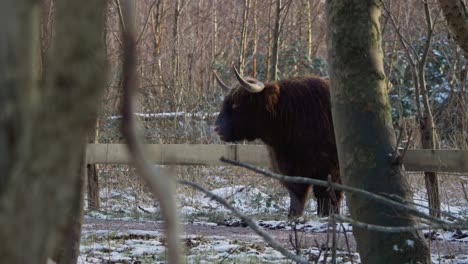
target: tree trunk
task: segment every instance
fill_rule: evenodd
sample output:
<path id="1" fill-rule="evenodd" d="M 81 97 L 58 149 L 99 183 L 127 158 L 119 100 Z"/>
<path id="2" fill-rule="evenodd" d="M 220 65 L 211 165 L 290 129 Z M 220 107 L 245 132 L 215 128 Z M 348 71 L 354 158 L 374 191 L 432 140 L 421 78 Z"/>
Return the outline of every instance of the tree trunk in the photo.
<path id="1" fill-rule="evenodd" d="M 9 167 L 2 171 L 2 188 L 0 192 L 0 241 L 9 242 L 0 244 L 0 255 L 3 263 L 44 263 L 47 257 L 51 255 L 58 237 L 67 228 L 66 217 L 77 194 L 76 182 L 79 176 L 77 171 L 81 165 L 81 151 L 84 147 L 87 125 L 95 119 L 99 98 L 105 83 L 105 55 L 102 49 L 102 31 L 104 27 L 104 15 L 105 1 L 73 1 L 69 0 L 57 1 L 55 37 L 51 46 L 47 73 L 43 88 L 38 90 L 36 86 L 38 82 L 35 71 L 38 47 L 38 19 L 39 1 L 0 1 L 0 19 L 3 25 L 8 25 L 1 34 L 6 37 L 1 42 L 9 45 L 0 44 L 0 89 L 1 93 L 0 104 L 6 111 L 0 125 L 0 140 L 12 138 L 12 143 L 1 149 L 1 157 L 9 160 Z"/>
<path id="2" fill-rule="evenodd" d="M 253 34 L 252 41 L 253 39 L 252 54 L 252 68 L 251 73 L 250 75 L 255 78 L 257 73 L 257 59 L 258 37 L 258 32 L 257 13 L 257 0 L 253 0 L 253 16 L 252 14 L 253 20 Z"/>
<path id="3" fill-rule="evenodd" d="M 212 22 L 212 29 L 211 48 L 211 63 L 213 64 L 215 63 L 218 50 L 217 42 L 218 40 L 218 7 L 217 0 L 213 0 L 213 2 L 211 6 L 212 10 L 211 11 L 213 15 Z M 215 79 L 213 74 L 210 74 L 210 86 L 212 87 L 216 87 L 216 79 Z"/>
<path id="4" fill-rule="evenodd" d="M 152 72 L 154 76 L 158 76 L 157 80 L 160 82 L 159 87 L 159 97 L 162 98 L 164 93 L 164 83 L 162 75 L 160 69 L 161 69 L 160 65 L 161 61 L 160 58 L 162 43 L 162 29 L 163 21 L 162 16 L 165 11 L 164 7 L 165 0 L 158 0 L 156 6 L 153 10 L 151 17 L 152 26 L 152 30 L 154 41 L 154 53 L 153 51 L 154 60 L 158 62 L 153 64 Z"/>
<path id="5" fill-rule="evenodd" d="M 85 164 L 85 176 L 87 180 L 87 192 L 88 210 L 98 210 L 100 207 L 100 195 L 99 197 L 100 192 L 99 181 L 97 171 L 98 171 L 97 164 Z M 96 122 L 93 123 L 93 125 L 89 131 L 87 138 L 88 143 L 98 143 L 99 129 L 99 119 L 96 119 Z"/>
<path id="6" fill-rule="evenodd" d="M 271 54 L 271 45 L 267 45 L 266 49 L 267 49 L 266 53 L 265 70 L 265 82 L 271 81 L 270 80 L 270 74 Z M 271 43 L 272 41 L 272 31 L 270 30 L 271 26 L 272 14 L 272 4 L 269 4 L 268 7 L 268 20 L 267 24 L 268 24 L 267 43 Z"/>
<path id="7" fill-rule="evenodd" d="M 391 118 L 389 101 L 387 97 L 381 45 L 380 18 L 380 1 L 349 0 L 351 1 L 327 0 L 328 54 L 330 66 L 330 76 L 332 87 L 332 108 L 342 179 L 344 184 L 376 193 L 385 193 L 399 196 L 412 202 L 412 195 L 403 167 L 393 163 L 393 157 L 389 157 L 396 147 L 396 141 Z M 367 230 L 354 226 L 353 231 L 362 263 L 430 263 L 429 251 L 421 232 L 386 233 Z M 389 226 L 414 226 L 417 222 L 415 218 L 407 213 L 392 207 L 355 195 L 347 194 L 347 201 L 351 215 L 354 220 L 370 224 Z"/>
<path id="8" fill-rule="evenodd" d="M 306 45 L 307 55 L 311 60 L 312 50 L 312 26 L 313 28 L 312 21 L 312 10 L 311 5 L 309 0 L 305 1 L 306 6 L 305 7 L 307 11 L 306 10 L 307 22 L 307 31 L 306 29 L 307 34 Z"/>
<path id="9" fill-rule="evenodd" d="M 80 244 L 82 224 L 84 204 L 84 189 L 86 173 L 85 151 L 83 148 L 82 153 L 83 154 L 82 165 L 77 172 L 79 176 L 74 186 L 77 191 L 75 196 L 72 201 L 70 210 L 66 216 L 66 223 L 61 235 L 61 239 L 58 239 L 55 248 L 54 254 L 52 258 L 56 263 L 61 264 L 77 263 L 80 252 Z"/>
<path id="10" fill-rule="evenodd" d="M 174 16 L 173 33 L 172 31 L 173 39 L 172 56 L 171 60 L 172 64 L 172 76 L 174 84 L 174 90 L 175 88 L 176 82 L 175 80 L 177 79 L 179 72 L 179 66 L 180 68 L 179 61 L 180 61 L 179 54 L 179 20 L 181 9 L 181 7 L 180 0 L 175 0 L 174 7 Z"/>
<path id="11" fill-rule="evenodd" d="M 278 64 L 279 50 L 280 34 L 280 30 L 281 8 L 281 0 L 276 0 L 275 18 L 274 25 L 272 44 L 271 66 L 270 71 L 270 78 L 274 81 L 278 79 Z"/>
<path id="12" fill-rule="evenodd" d="M 429 8 L 428 3 L 424 1 L 423 5 L 424 5 L 426 24 L 428 35 L 424 47 L 424 51 L 418 64 L 418 79 L 419 83 L 415 84 L 418 91 L 419 89 L 422 99 L 423 113 L 419 112 L 421 139 L 423 149 L 437 149 L 436 138 L 436 133 L 434 120 L 429 101 L 428 89 L 426 83 L 425 71 L 427 58 L 432 44 L 433 32 L 433 24 Z M 424 172 L 425 176 L 425 182 L 428 198 L 428 202 L 430 209 L 430 215 L 436 217 L 440 217 L 440 210 L 441 206 L 440 201 L 439 182 L 437 172 Z M 419 96 L 415 100 L 420 101 Z"/>
<path id="13" fill-rule="evenodd" d="M 449 30 L 451 34 L 454 38 L 456 42 L 459 46 L 465 53 L 465 58 L 468 58 L 468 14 L 465 6 L 463 0 L 439 0 L 440 5 L 446 18 Z"/>
<path id="14" fill-rule="evenodd" d="M 248 41 L 248 22 L 250 10 L 250 0 L 244 0 L 244 8 L 242 25 L 241 32 L 240 46 L 239 53 L 239 64 L 238 68 L 241 75 L 244 75 L 244 71 L 246 56 L 246 52 Z"/>

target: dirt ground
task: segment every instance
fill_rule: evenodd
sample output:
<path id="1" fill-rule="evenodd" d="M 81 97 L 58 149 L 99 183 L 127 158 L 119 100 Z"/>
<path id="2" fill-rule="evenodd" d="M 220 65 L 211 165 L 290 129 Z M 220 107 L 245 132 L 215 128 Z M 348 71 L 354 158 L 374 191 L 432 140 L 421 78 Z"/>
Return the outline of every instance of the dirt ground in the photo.
<path id="1" fill-rule="evenodd" d="M 182 227 L 184 236 L 199 236 L 208 237 L 212 236 L 221 237 L 226 237 L 226 239 L 241 241 L 258 245 L 266 245 L 262 238 L 261 238 L 248 227 L 199 224 L 185 223 Z M 111 220 L 86 218 L 83 223 L 83 232 L 92 232 L 100 230 L 106 230 L 110 232 L 124 232 L 130 230 L 134 230 L 157 231 L 163 233 L 163 224 L 159 222 L 149 221 L 123 220 Z M 433 254 L 438 254 L 443 257 L 448 257 L 468 253 L 468 242 L 459 241 L 437 240 L 428 241 Z M 306 232 L 298 231 L 297 237 L 303 248 L 314 247 L 325 249 L 327 244 L 331 246 L 332 235 L 325 232 Z M 347 231 L 346 236 L 343 233 L 337 234 L 337 249 L 341 251 L 347 251 L 356 252 L 356 243 L 351 233 Z M 273 230 L 269 228 L 269 233 L 275 238 L 280 241 L 287 247 L 292 249 L 291 237 L 294 239 L 293 231 L 281 229 Z"/>

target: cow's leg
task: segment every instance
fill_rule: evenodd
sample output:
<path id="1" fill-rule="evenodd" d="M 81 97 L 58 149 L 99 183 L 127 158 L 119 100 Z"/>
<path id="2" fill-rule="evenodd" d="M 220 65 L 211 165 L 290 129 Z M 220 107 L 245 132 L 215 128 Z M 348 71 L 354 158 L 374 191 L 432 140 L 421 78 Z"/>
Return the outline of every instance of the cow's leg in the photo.
<path id="1" fill-rule="evenodd" d="M 307 184 L 292 183 L 288 182 L 283 182 L 283 184 L 287 189 L 289 193 L 290 197 L 290 207 L 288 217 L 298 217 L 302 215 L 304 211 L 304 207 L 306 202 L 308 198 L 308 195 L 311 189 L 311 185 Z"/>
<path id="2" fill-rule="evenodd" d="M 321 216 L 328 216 L 330 213 L 339 214 L 339 212 L 342 196 L 342 191 L 337 191 L 329 192 L 328 187 L 318 186 L 314 186 L 313 189 L 314 195 L 317 200 L 317 214 Z"/>

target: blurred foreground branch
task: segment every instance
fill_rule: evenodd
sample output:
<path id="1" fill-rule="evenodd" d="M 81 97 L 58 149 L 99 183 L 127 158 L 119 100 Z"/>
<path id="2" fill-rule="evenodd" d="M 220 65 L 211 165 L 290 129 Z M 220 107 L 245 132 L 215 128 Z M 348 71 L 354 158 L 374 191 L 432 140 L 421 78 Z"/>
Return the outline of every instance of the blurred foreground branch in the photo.
<path id="1" fill-rule="evenodd" d="M 134 33 L 134 19 L 130 1 L 123 1 L 122 15 L 125 28 L 122 29 L 122 38 L 124 42 L 123 85 L 122 132 L 127 141 L 127 145 L 135 167 L 140 176 L 148 183 L 153 193 L 160 202 L 162 217 L 165 224 L 165 230 L 167 238 L 168 258 L 168 262 L 173 264 L 182 263 L 182 252 L 179 241 L 179 232 L 177 208 L 177 204 L 175 198 L 175 187 L 174 178 L 170 170 L 160 171 L 156 171 L 146 157 L 144 148 L 137 134 L 137 130 L 133 116 L 133 96 L 134 92 L 137 87 L 136 72 L 136 43 Z"/>

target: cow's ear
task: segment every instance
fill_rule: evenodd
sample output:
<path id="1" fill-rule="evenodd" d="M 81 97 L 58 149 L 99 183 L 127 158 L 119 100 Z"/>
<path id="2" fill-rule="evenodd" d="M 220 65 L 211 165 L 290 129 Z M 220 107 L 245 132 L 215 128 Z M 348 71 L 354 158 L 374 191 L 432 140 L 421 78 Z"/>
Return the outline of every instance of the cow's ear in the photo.
<path id="1" fill-rule="evenodd" d="M 279 93 L 280 90 L 278 85 L 276 84 L 274 85 L 269 85 L 264 89 L 263 94 L 265 100 L 266 110 L 270 113 L 274 115 L 277 113 L 277 108 Z"/>

